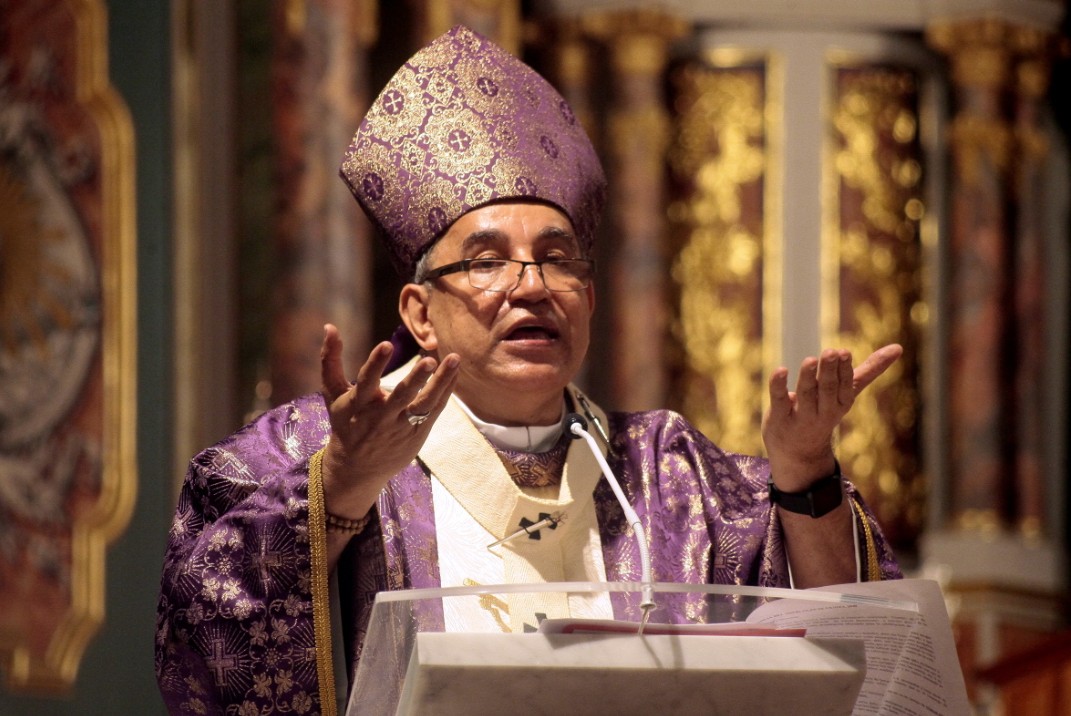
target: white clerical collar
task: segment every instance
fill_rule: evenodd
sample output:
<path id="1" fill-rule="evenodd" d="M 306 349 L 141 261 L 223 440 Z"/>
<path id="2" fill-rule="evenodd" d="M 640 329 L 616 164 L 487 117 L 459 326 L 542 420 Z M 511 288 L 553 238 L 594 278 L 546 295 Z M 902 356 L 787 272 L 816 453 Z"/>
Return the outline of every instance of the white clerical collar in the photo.
<path id="1" fill-rule="evenodd" d="M 562 408 L 562 419 L 555 424 L 544 426 L 504 426 L 486 422 L 477 417 L 455 393 L 453 397 L 472 421 L 479 432 L 495 447 L 536 453 L 548 451 L 556 445 L 562 433 L 562 423 L 565 413 L 564 400 Z"/>

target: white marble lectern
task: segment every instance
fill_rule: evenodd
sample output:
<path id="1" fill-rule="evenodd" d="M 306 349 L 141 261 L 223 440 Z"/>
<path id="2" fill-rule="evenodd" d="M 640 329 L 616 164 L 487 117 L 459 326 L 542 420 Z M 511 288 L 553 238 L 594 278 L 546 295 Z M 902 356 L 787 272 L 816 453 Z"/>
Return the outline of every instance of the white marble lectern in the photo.
<path id="1" fill-rule="evenodd" d="M 894 593 L 888 598 L 866 585 L 849 585 L 854 595 L 834 591 L 655 583 L 656 607 L 644 635 L 607 615 L 549 616 L 536 633 L 507 633 L 509 603 L 551 593 L 569 605 L 612 604 L 615 614 L 639 614 L 641 584 L 548 583 L 475 586 L 386 592 L 377 595 L 350 696 L 347 716 L 425 716 L 538 714 L 689 715 L 741 714 L 848 715 L 867 697 L 867 704 L 882 704 L 893 669 L 904 659 L 909 637 L 923 625 L 917 602 Z M 461 629 L 447 629 L 452 614 L 473 614 L 481 609 L 496 617 Z M 871 651 L 880 663 L 868 672 L 867 657 Z M 809 633 L 819 621 L 828 625 Z"/>
<path id="2" fill-rule="evenodd" d="M 397 711 L 398 716 L 498 716 L 515 713 L 529 715 L 594 714 L 679 716 L 746 714 L 792 714 L 796 716 L 851 714 L 866 672 L 863 640 L 790 637 L 679 635 L 495 634 L 419 633 Z"/>

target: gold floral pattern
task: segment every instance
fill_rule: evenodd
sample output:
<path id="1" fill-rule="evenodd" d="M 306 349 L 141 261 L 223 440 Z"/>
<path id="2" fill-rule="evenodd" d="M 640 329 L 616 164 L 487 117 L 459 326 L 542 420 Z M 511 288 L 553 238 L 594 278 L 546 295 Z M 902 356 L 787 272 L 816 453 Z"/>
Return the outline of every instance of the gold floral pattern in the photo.
<path id="1" fill-rule="evenodd" d="M 463 213 L 493 200 L 507 198 L 537 198 L 554 204 L 571 218 L 583 250 L 588 252 L 602 209 L 605 179 L 593 147 L 565 100 L 537 73 L 502 48 L 460 25 L 416 53 L 393 77 L 368 112 L 344 158 L 340 172 L 359 203 L 387 237 L 388 250 L 402 276 L 411 276 L 417 259 L 439 234 Z"/>

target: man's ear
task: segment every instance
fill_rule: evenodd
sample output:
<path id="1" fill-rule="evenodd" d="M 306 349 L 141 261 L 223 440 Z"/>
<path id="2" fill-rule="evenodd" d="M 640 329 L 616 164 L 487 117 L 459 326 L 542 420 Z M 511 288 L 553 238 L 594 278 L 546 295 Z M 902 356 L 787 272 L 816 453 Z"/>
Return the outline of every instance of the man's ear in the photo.
<path id="1" fill-rule="evenodd" d="M 437 349 L 437 338 L 429 314 L 429 307 L 430 289 L 424 285 L 408 283 L 401 290 L 399 297 L 399 311 L 401 319 L 418 344 L 424 351 L 433 352 Z"/>

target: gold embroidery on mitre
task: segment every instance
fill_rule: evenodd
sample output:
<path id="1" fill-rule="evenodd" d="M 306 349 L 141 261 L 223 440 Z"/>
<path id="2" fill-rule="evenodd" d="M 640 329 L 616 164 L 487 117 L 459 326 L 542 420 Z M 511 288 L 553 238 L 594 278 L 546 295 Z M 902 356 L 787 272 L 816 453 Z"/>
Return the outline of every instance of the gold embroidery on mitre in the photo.
<path id="1" fill-rule="evenodd" d="M 388 247 L 399 269 L 409 270 L 429 243 L 464 212 L 498 198 L 533 196 L 554 203 L 571 217 L 584 251 L 590 245 L 604 189 L 603 173 L 588 139 L 564 99 L 532 69 L 501 48 L 460 26 L 417 53 L 398 71 L 370 109 L 342 163 L 342 172 L 356 197 L 389 237 Z"/>

